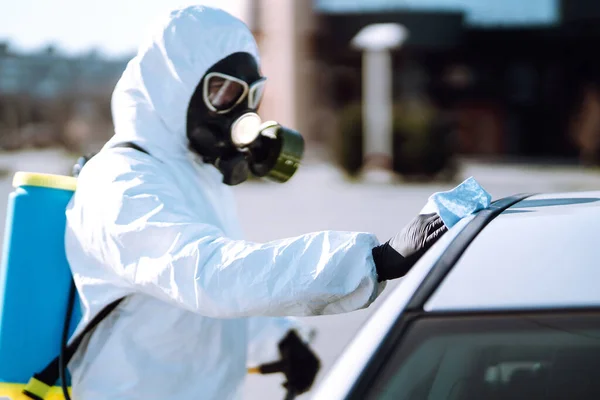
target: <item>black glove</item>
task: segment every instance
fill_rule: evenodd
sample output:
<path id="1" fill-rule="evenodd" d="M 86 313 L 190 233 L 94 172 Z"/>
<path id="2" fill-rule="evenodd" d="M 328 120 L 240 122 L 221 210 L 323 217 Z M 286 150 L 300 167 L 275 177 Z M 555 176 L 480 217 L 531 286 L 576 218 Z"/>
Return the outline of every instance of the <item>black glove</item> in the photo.
<path id="1" fill-rule="evenodd" d="M 387 242 L 374 248 L 372 252 L 375 263 L 379 281 L 389 280 L 399 278 L 405 275 L 420 258 L 447 230 L 441 218 L 435 213 L 430 214 L 419 215 L 412 220 L 402 231 Z"/>
<path id="2" fill-rule="evenodd" d="M 298 394 L 304 393 L 310 389 L 320 368 L 320 361 L 316 355 L 312 352 L 308 345 L 303 342 L 293 329 L 284 338 L 278 345 L 281 356 L 281 361 L 283 365 L 283 371 L 287 380 L 283 385 L 286 389 L 291 390 Z"/>

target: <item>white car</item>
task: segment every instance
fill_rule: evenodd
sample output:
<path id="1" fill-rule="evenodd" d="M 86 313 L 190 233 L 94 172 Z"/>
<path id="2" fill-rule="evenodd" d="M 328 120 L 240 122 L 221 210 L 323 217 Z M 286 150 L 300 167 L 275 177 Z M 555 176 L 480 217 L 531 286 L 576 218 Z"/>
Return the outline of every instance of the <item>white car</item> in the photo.
<path id="1" fill-rule="evenodd" d="M 313 393 L 312 399 L 409 400 L 476 400 L 563 399 L 567 400 L 600 399 L 600 234 L 595 229 L 600 227 L 600 191 L 538 195 L 518 195 L 494 202 L 490 208 L 462 220 L 441 238 L 423 257 L 376 311 Z"/>

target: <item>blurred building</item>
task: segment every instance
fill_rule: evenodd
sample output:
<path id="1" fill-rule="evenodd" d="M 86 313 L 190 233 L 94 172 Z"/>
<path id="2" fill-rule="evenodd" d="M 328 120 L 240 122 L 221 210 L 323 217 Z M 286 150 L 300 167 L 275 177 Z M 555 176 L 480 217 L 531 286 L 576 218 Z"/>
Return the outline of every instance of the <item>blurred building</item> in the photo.
<path id="1" fill-rule="evenodd" d="M 454 121 L 457 128 L 459 151 L 466 154 L 537 156 L 576 156 L 585 146 L 589 154 L 600 153 L 600 119 L 594 115 L 600 107 L 600 2 L 594 0 L 239 0 L 243 12 L 239 13 L 255 34 L 261 51 L 263 72 L 269 79 L 261 111 L 264 118 L 277 120 L 302 132 L 309 142 L 326 142 L 339 133 L 345 110 L 361 101 L 361 54 L 350 48 L 350 41 L 359 30 L 372 23 L 391 22 L 405 25 L 410 36 L 401 49 L 394 53 L 394 97 L 397 102 L 422 97 Z M 77 57 L 65 57 L 51 47 L 35 53 L 14 53 L 7 44 L 0 44 L 0 131 L 7 132 L 24 124 L 31 113 L 13 109 L 21 107 L 17 98 L 41 99 L 94 97 L 108 99 L 128 59 L 106 60 L 93 52 Z"/>
<path id="2" fill-rule="evenodd" d="M 36 52 L 13 52 L 7 43 L 1 43 L 0 48 L 0 148 L 13 150 L 30 146 L 44 147 L 61 144 L 73 149 L 87 149 L 91 146 L 97 146 L 111 135 L 110 95 L 125 67 L 127 60 L 106 59 L 93 52 L 76 57 L 65 56 L 51 46 Z"/>
<path id="3" fill-rule="evenodd" d="M 51 46 L 37 52 L 25 53 L 11 51 L 8 43 L 0 43 L 0 96 L 15 95 L 27 95 L 42 98 L 50 98 L 66 95 L 105 95 L 110 93 L 125 67 L 127 60 L 112 60 L 103 58 L 93 51 L 85 55 L 74 57 L 68 57 L 58 52 Z"/>
<path id="4" fill-rule="evenodd" d="M 339 113 L 348 105 L 361 100 L 361 55 L 349 47 L 350 40 L 363 27 L 373 23 L 392 22 L 403 24 L 411 32 L 408 41 L 394 56 L 395 77 L 394 93 L 397 100 L 407 96 L 427 96 L 439 109 L 451 112 L 459 129 L 459 151 L 469 154 L 569 157 L 577 154 L 577 141 L 572 138 L 573 123 L 581 112 L 585 93 L 597 85 L 600 69 L 600 2 L 594 0 L 245 0 L 248 11 L 247 21 L 258 37 L 263 56 L 264 73 L 268 75 L 270 88 L 262 108 L 263 113 L 297 128 L 311 140 L 325 140 L 337 130 Z M 592 130 L 592 135 L 600 135 L 599 127 Z"/>
<path id="5" fill-rule="evenodd" d="M 311 0 L 241 0 L 244 10 L 242 17 L 255 34 L 262 56 L 262 73 L 268 77 L 267 89 L 261 107 L 263 118 L 276 120 L 301 131 L 309 140 L 315 137 L 313 124 L 318 120 L 318 97 L 313 90 L 319 86 L 315 50 L 317 27 L 317 16 Z"/>

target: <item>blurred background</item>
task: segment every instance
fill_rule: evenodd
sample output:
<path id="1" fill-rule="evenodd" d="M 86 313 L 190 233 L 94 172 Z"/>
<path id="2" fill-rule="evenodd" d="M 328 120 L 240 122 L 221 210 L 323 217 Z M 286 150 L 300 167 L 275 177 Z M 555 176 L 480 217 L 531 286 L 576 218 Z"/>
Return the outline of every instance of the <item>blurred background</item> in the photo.
<path id="1" fill-rule="evenodd" d="M 262 52 L 263 73 L 269 77 L 269 88 L 261 109 L 262 114 L 300 130 L 309 142 L 309 150 L 328 158 L 349 174 L 358 173 L 365 161 L 407 176 L 424 175 L 428 178 L 448 168 L 451 177 L 456 157 L 474 157 L 492 160 L 539 160 L 593 166 L 600 162 L 600 116 L 598 41 L 600 37 L 600 3 L 590 0 L 319 0 L 216 0 L 203 3 L 217 5 L 242 18 L 255 34 Z M 116 81 L 155 17 L 177 5 L 195 2 L 108 0 L 102 5 L 84 1 L 66 0 L 57 1 L 27 0 L 18 3 L 2 0 L 0 24 L 0 148 L 10 151 L 61 146 L 73 152 L 94 151 L 111 135 L 110 95 Z M 393 113 L 389 154 L 365 152 L 361 105 L 363 97 L 364 52 L 350 44 L 362 28 L 377 23 L 395 23 L 407 32 L 401 44 L 390 50 L 392 77 L 390 84 Z"/>
<path id="2" fill-rule="evenodd" d="M 263 241 L 324 229 L 374 232 L 383 242 L 417 214 L 431 193 L 449 189 L 472 175 L 496 198 L 521 192 L 600 190 L 600 3 L 596 0 L 225 0 L 203 1 L 137 0 L 18 0 L 0 0 L 0 215 L 3 220 L 13 172 L 21 170 L 67 174 L 79 154 L 96 151 L 112 134 L 110 95 L 117 80 L 156 16 L 178 5 L 202 3 L 222 7 L 245 21 L 255 34 L 261 50 L 263 74 L 269 79 L 260 112 L 264 119 L 274 119 L 301 132 L 307 141 L 307 157 L 299 173 L 285 186 L 255 181 L 236 187 L 241 219 L 249 239 Z M 385 296 L 368 309 L 344 315 L 305 319 L 319 331 L 315 346 L 323 360 L 322 378 L 348 342 Z M 282 399 L 281 377 L 250 377 L 247 389 L 248 398 Z M 364 28 L 379 27 L 374 35 Z"/>

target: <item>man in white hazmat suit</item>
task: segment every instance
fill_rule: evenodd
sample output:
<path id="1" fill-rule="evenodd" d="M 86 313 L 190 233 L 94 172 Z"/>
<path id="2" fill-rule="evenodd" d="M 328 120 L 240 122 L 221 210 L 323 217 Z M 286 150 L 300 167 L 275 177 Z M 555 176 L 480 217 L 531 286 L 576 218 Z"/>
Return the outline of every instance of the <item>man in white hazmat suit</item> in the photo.
<path id="1" fill-rule="evenodd" d="M 74 400 L 155 399 L 238 399 L 249 362 L 272 361 L 279 345 L 293 342 L 287 354 L 301 354 L 295 359 L 308 364 L 297 368 L 297 383 L 307 390 L 319 364 L 302 342 L 289 336 L 296 323 L 287 317 L 343 313 L 367 307 L 381 293 L 386 280 L 404 276 L 424 251 L 446 230 L 438 215 L 418 215 L 399 235 L 381 245 L 373 234 L 326 231 L 265 243 L 243 241 L 229 186 L 243 181 L 249 171 L 259 171 L 271 148 L 240 146 L 249 128 L 255 127 L 264 78 L 260 76 L 258 50 L 252 34 L 242 22 L 223 11 L 198 5 L 174 10 L 130 62 L 115 89 L 112 100 L 115 135 L 80 171 L 77 190 L 67 210 L 66 251 L 85 313 L 79 331 L 108 304 L 120 298 L 126 298 L 86 337 L 69 364 Z M 119 146 L 131 142 L 134 148 Z"/>

